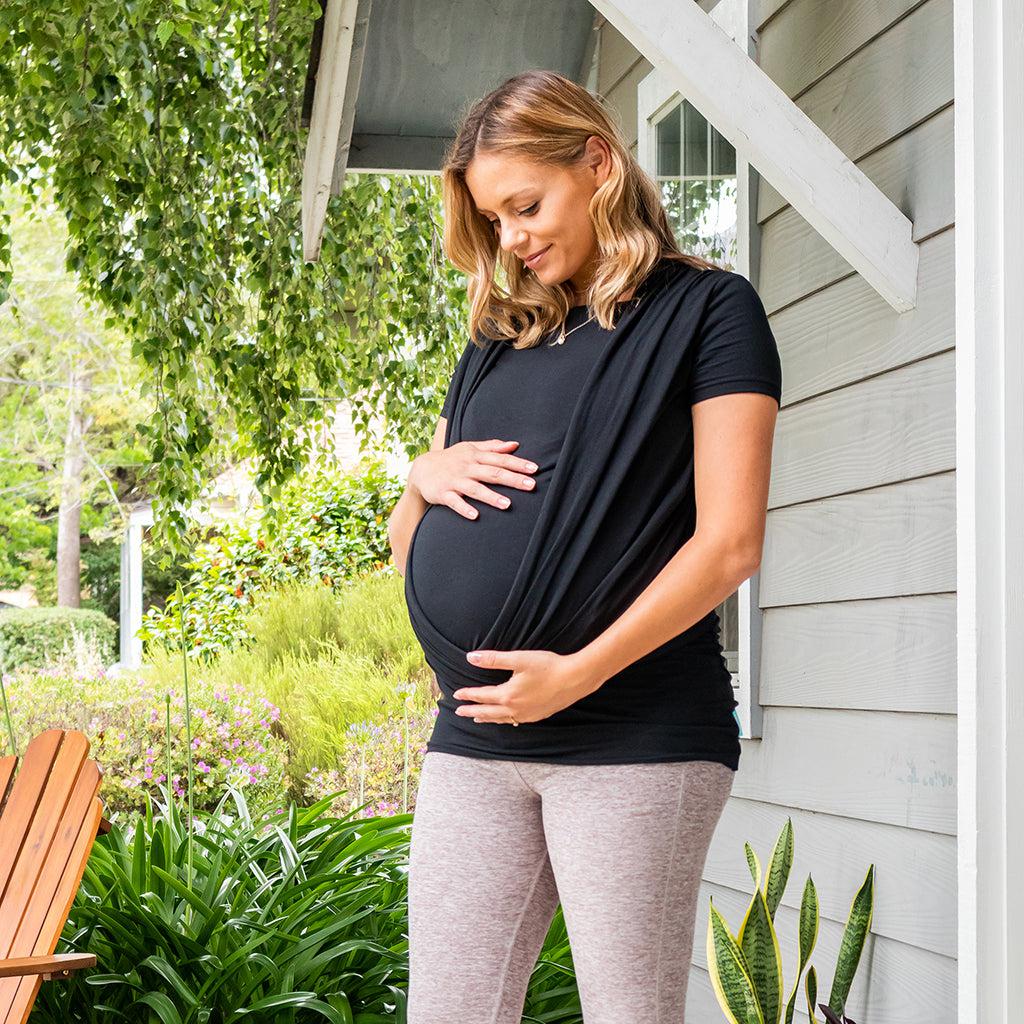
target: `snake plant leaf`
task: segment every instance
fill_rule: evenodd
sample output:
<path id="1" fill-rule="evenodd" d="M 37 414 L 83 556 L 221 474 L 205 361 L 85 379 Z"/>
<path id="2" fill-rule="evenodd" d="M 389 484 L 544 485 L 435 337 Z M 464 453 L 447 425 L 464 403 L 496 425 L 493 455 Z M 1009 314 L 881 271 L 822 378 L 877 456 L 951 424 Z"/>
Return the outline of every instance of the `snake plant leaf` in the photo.
<path id="1" fill-rule="evenodd" d="M 770 916 L 774 922 L 775 913 L 786 888 L 794 856 L 794 844 L 792 818 L 788 818 L 780 833 L 769 864 L 765 892 L 767 907 Z"/>
<path id="2" fill-rule="evenodd" d="M 808 875 L 802 898 L 799 921 L 799 963 L 791 994 L 786 1006 L 785 1024 L 792 1024 L 793 1017 L 801 976 L 815 946 L 819 927 L 819 908 L 816 890 L 811 876 Z"/>
<path id="3" fill-rule="evenodd" d="M 744 954 L 722 917 L 711 900 L 707 934 L 707 958 L 709 973 L 717 999 L 730 1024 L 766 1024 L 756 994 Z"/>
<path id="4" fill-rule="evenodd" d="M 812 965 L 809 969 L 807 974 L 805 983 L 808 1009 L 809 1024 L 819 1024 L 815 1012 L 815 1008 L 817 997 L 817 980 L 815 968 Z"/>
<path id="5" fill-rule="evenodd" d="M 828 1004 L 831 1009 L 840 1014 L 845 1013 L 845 1004 L 861 955 L 873 915 L 873 873 L 874 867 L 872 863 L 861 887 L 853 900 L 840 945 L 835 974 Z"/>
<path id="6" fill-rule="evenodd" d="M 759 859 L 748 841 L 744 843 L 747 861 L 755 889 L 761 888 L 761 867 Z"/>
<path id="7" fill-rule="evenodd" d="M 763 1016 L 766 1024 L 777 1024 L 782 1009 L 783 987 L 781 953 L 777 935 L 763 894 L 760 890 L 756 890 L 740 929 L 738 941 L 749 966 L 749 971 Z"/>

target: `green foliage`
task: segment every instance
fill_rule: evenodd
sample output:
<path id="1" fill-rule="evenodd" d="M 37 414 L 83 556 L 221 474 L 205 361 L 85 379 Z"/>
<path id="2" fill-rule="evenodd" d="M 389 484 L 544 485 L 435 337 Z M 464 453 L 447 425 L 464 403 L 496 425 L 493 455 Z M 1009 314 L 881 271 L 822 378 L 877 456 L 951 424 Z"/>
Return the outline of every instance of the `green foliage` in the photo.
<path id="1" fill-rule="evenodd" d="M 47 191 L 32 202 L 0 181 L 0 204 L 10 216 L 13 276 L 7 303 L 0 303 L 0 587 L 31 585 L 40 604 L 56 603 L 57 512 L 61 504 L 79 503 L 79 533 L 84 535 L 83 559 L 90 554 L 90 546 L 117 543 L 124 523 L 120 504 L 146 483 L 147 469 L 135 423 L 151 419 L 153 403 L 141 397 L 138 370 L 132 363 L 127 338 L 104 323 L 104 311 L 85 299 L 74 274 L 66 269 L 67 222 Z M 117 614 L 116 565 L 109 594 L 83 593 L 83 606 L 98 607 L 115 618 Z"/>
<path id="2" fill-rule="evenodd" d="M 182 614 L 192 643 L 189 654 L 204 660 L 253 638 L 243 619 L 262 592 L 282 582 L 317 583 L 336 590 L 358 574 L 383 568 L 390 556 L 386 517 L 402 493 L 402 482 L 387 476 L 381 462 L 367 459 L 358 472 L 339 477 L 330 472 L 316 470 L 292 480 L 284 492 L 275 521 L 265 522 L 242 521 L 226 527 L 223 533 L 198 546 L 185 568 L 192 572 L 184 589 L 184 604 L 171 595 L 163 607 L 148 609 L 140 635 L 145 642 L 175 649 L 179 646 Z"/>
<path id="3" fill-rule="evenodd" d="M 786 822 L 776 843 L 762 889 L 760 861 L 748 842 L 744 847 L 755 890 L 737 936 L 733 936 L 721 914 L 711 901 L 707 933 L 707 956 L 710 976 L 718 1001 L 730 1024 L 792 1024 L 800 981 L 818 937 L 819 907 L 816 889 L 809 875 L 805 886 L 799 915 L 798 962 L 796 976 L 788 1002 L 783 1006 L 783 965 L 774 919 L 786 886 L 793 860 L 794 843 L 791 819 Z M 828 1006 L 821 1005 L 830 1024 L 844 1024 L 846 1002 L 870 927 L 873 904 L 873 864 L 854 899 L 843 934 Z M 811 965 L 805 980 L 810 1024 L 816 1024 L 817 972 Z"/>
<path id="4" fill-rule="evenodd" d="M 408 980 L 407 876 L 411 815 L 364 817 L 330 815 L 328 797 L 305 809 L 290 804 L 283 813 L 265 818 L 251 813 L 240 791 L 229 791 L 217 811 L 196 814 L 191 876 L 186 869 L 189 834 L 177 804 L 161 804 L 127 831 L 116 822 L 110 832 L 97 838 L 57 952 L 89 950 L 97 955 L 97 967 L 41 988 L 32 1017 L 34 1024 L 98 1024 L 112 1019 L 180 1024 L 234 1024 L 243 1019 L 259 1024 L 321 1020 L 336 1024 L 398 1024 L 406 1019 Z M 524 1021 L 578 1024 L 582 1018 L 565 923 L 560 906 L 556 911 L 526 997 Z"/>
<path id="5" fill-rule="evenodd" d="M 108 663 L 114 661 L 117 624 L 101 612 L 86 608 L 40 607 L 23 609 L 13 609 L 0 613 L 0 666 L 9 671 L 20 666 L 42 667 L 59 658 L 64 650 L 74 644 L 77 637 L 86 639 L 100 646 L 102 658 Z"/>
<path id="6" fill-rule="evenodd" d="M 5 679 L 8 704 L 19 752 L 23 752 L 30 738 L 49 728 L 78 729 L 90 740 L 90 755 L 96 759 L 104 774 L 102 795 L 108 813 L 134 814 L 144 810 L 146 795 L 155 796 L 166 787 L 167 749 L 165 699 L 170 696 L 172 751 L 187 749 L 180 675 L 168 692 L 133 676 L 109 676 L 101 673 L 80 679 L 55 673 L 25 671 Z M 195 766 L 194 796 L 198 806 L 213 809 L 228 783 L 244 791 L 253 809 L 278 809 L 287 791 L 287 745 L 278 726 L 279 708 L 239 685 L 225 689 L 200 678 L 191 682 L 192 728 L 192 756 Z M 176 796 L 184 795 L 183 773 L 172 772 L 171 787 Z M 10 752 L 3 737 L 0 754 Z"/>
<path id="7" fill-rule="evenodd" d="M 242 1019 L 270 1024 L 286 1021 L 323 1019 L 338 1024 L 395 1021 L 408 984 L 404 865 L 407 858 L 409 815 L 373 819 L 327 818 L 324 804 L 301 810 L 290 804 L 286 812 L 265 820 L 253 814 L 236 790 L 215 813 L 195 815 L 191 879 L 186 872 L 187 830 L 176 804 L 138 821 L 131 833 L 116 826 L 97 839 L 62 938 L 72 947 L 96 953 L 99 968 L 41 992 L 35 1013 L 40 1022 L 71 1024 L 113 1019 L 216 1024 Z"/>
<path id="8" fill-rule="evenodd" d="M 300 128 L 301 104 L 314 23 L 321 10 L 316 0 L 280 4 L 273 0 L 134 0 L 98 3 L 10 0 L 0 7 L 0 176 L 34 197 L 49 187 L 68 222 L 68 266 L 130 340 L 133 355 L 144 367 L 155 414 L 141 426 L 156 472 L 154 509 L 157 533 L 173 545 L 187 532 L 187 508 L 220 462 L 254 456 L 259 486 L 272 512 L 281 485 L 303 464 L 312 431 L 338 397 L 350 400 L 361 438 L 370 440 L 370 413 L 383 414 L 386 445 L 397 441 L 412 455 L 428 445 L 453 360 L 464 345 L 465 285 L 441 254 L 439 185 L 434 176 L 346 175 L 344 193 L 330 200 L 319 262 L 306 263 L 301 244 L 301 177 L 307 133 Z M 9 282 L 7 217 L 0 210 L 0 300 Z"/>
<path id="9" fill-rule="evenodd" d="M 400 575 L 376 572 L 353 579 L 340 590 L 290 582 L 266 593 L 244 620 L 241 629 L 253 639 L 244 646 L 224 652 L 202 667 L 202 677 L 226 688 L 238 683 L 269 698 L 282 711 L 278 726 L 289 747 L 289 771 L 292 793 L 318 798 L 329 790 L 347 790 L 348 795 L 337 807 L 349 808 L 357 795 L 378 811 L 395 808 L 408 809 L 437 710 L 431 688 L 432 678 L 409 622 Z M 178 654 L 156 650 L 145 665 L 146 676 L 158 690 L 174 685 L 182 673 Z"/>

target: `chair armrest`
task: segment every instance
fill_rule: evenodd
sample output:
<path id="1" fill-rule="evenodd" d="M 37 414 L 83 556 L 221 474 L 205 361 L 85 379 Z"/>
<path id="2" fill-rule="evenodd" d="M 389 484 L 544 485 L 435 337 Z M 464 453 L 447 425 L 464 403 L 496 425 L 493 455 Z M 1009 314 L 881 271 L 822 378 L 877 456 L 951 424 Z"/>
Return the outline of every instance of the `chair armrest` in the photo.
<path id="1" fill-rule="evenodd" d="M 43 975 L 44 981 L 54 977 L 67 977 L 71 971 L 94 967 L 96 963 L 96 954 L 72 953 L 70 954 L 54 954 L 47 956 L 36 956 L 6 959 L 0 959 L 0 978 Z"/>

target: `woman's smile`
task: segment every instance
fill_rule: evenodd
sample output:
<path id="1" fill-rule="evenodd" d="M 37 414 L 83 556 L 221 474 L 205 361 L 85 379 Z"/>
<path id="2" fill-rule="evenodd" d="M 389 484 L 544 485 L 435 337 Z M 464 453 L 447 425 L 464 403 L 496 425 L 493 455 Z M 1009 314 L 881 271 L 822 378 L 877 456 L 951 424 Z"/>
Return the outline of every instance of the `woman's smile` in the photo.
<path id="1" fill-rule="evenodd" d="M 541 262 L 551 245 L 550 244 L 542 250 L 524 261 L 525 265 L 531 269 L 535 269 L 537 265 Z"/>

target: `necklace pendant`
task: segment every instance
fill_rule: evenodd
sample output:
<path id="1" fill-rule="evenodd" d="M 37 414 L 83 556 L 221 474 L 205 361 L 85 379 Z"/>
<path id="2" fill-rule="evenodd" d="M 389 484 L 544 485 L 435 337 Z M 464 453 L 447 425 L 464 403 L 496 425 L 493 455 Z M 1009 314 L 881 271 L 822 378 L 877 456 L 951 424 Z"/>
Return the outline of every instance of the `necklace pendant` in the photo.
<path id="1" fill-rule="evenodd" d="M 557 338 L 550 342 L 549 341 L 549 345 L 559 345 L 565 343 L 565 334 L 563 333 Z"/>

